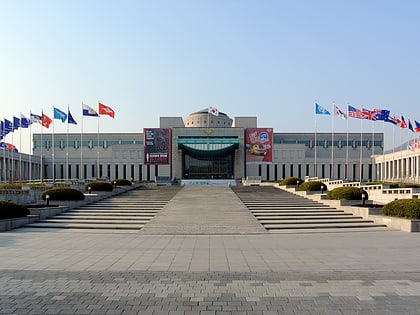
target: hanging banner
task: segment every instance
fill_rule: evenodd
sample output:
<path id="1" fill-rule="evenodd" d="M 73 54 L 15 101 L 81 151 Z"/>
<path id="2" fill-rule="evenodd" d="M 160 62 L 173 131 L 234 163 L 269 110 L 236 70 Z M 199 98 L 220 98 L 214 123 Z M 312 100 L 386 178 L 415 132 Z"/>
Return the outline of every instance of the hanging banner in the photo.
<path id="1" fill-rule="evenodd" d="M 143 132 L 144 134 L 144 165 L 170 165 L 170 150 L 171 146 L 170 139 L 170 128 L 144 128 Z"/>
<path id="2" fill-rule="evenodd" d="M 249 128 L 245 130 L 246 160 L 246 164 L 272 164 L 273 135 L 273 128 Z"/>

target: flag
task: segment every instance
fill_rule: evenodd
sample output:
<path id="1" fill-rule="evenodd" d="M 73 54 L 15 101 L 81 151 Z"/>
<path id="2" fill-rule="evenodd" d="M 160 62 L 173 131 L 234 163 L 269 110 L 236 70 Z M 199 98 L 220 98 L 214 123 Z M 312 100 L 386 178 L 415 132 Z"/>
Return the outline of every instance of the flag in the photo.
<path id="1" fill-rule="evenodd" d="M 42 124 L 42 117 L 41 115 L 33 114 L 31 112 L 30 117 L 31 123 L 35 123 Z"/>
<path id="2" fill-rule="evenodd" d="M 316 106 L 315 110 L 316 114 L 321 115 L 330 115 L 330 112 L 329 111 L 318 104 L 317 103 L 315 104 Z"/>
<path id="3" fill-rule="evenodd" d="M 2 121 L 0 121 L 0 139 L 3 139 L 5 135 L 4 128 L 4 122 Z"/>
<path id="4" fill-rule="evenodd" d="M 4 121 L 4 135 L 6 135 L 11 132 L 13 131 L 13 126 L 12 122 L 6 119 Z"/>
<path id="5" fill-rule="evenodd" d="M 46 115 L 42 113 L 42 123 L 41 121 L 42 126 L 47 127 L 45 128 L 49 128 L 50 124 L 52 123 L 52 119 L 50 118 Z"/>
<path id="6" fill-rule="evenodd" d="M 410 119 L 408 119 L 408 129 L 414 133 L 415 131 L 412 124 Z"/>
<path id="7" fill-rule="evenodd" d="M 77 125 L 77 123 L 72 116 L 70 112 L 70 110 L 68 110 L 68 124 L 73 124 Z"/>
<path id="8" fill-rule="evenodd" d="M 58 119 L 62 121 L 63 123 L 65 122 L 67 118 L 67 114 L 59 109 L 55 107 L 54 108 L 54 119 Z"/>
<path id="9" fill-rule="evenodd" d="M 388 110 L 375 109 L 374 111 L 376 116 L 376 120 L 382 121 L 386 121 L 390 113 L 390 111 Z"/>
<path id="10" fill-rule="evenodd" d="M 23 115 L 21 113 L 21 127 L 23 128 L 27 128 L 29 127 L 31 123 L 30 119 L 29 119 Z"/>
<path id="11" fill-rule="evenodd" d="M 392 115 L 390 114 L 385 120 L 385 122 L 387 122 L 391 123 L 395 125 L 399 125 L 401 124 L 401 120 L 394 115 L 392 113 Z"/>
<path id="12" fill-rule="evenodd" d="M 348 108 L 348 117 L 356 118 L 361 119 L 365 119 L 365 116 L 362 111 L 354 107 L 349 105 Z"/>
<path id="13" fill-rule="evenodd" d="M 1 142 L 0 144 L 0 148 L 7 150 L 7 151 L 11 151 L 18 152 L 18 150 L 15 145 L 9 143 Z"/>
<path id="14" fill-rule="evenodd" d="M 20 119 L 16 117 L 13 117 L 13 130 L 17 130 L 20 126 Z"/>
<path id="15" fill-rule="evenodd" d="M 414 130 L 416 131 L 414 132 L 420 132 L 420 123 L 415 120 L 414 122 L 415 126 Z"/>
<path id="16" fill-rule="evenodd" d="M 334 105 L 334 114 L 335 116 L 339 116 L 341 118 L 345 120 L 346 118 L 347 120 L 347 115 L 336 105 Z"/>
<path id="17" fill-rule="evenodd" d="M 107 115 L 113 118 L 114 118 L 115 113 L 113 109 L 110 107 L 103 104 L 99 102 L 98 107 L 100 116 L 101 115 Z"/>
<path id="18" fill-rule="evenodd" d="M 370 110 L 368 109 L 364 109 L 363 107 L 362 112 L 363 116 L 364 115 L 363 119 L 365 119 L 375 121 L 377 120 L 375 111 Z"/>
<path id="19" fill-rule="evenodd" d="M 208 113 L 213 114 L 211 115 L 218 116 L 219 114 L 219 113 L 218 109 L 212 106 L 209 106 L 208 109 Z"/>
<path id="20" fill-rule="evenodd" d="M 85 104 L 82 104 L 82 110 L 83 108 L 82 115 L 84 116 L 88 116 L 97 117 L 99 116 L 97 112 L 98 111 L 96 111 L 92 108 L 89 106 Z"/>
<path id="21" fill-rule="evenodd" d="M 401 115 L 400 124 L 400 128 L 403 129 L 407 128 L 407 124 L 404 118 L 405 117 Z"/>

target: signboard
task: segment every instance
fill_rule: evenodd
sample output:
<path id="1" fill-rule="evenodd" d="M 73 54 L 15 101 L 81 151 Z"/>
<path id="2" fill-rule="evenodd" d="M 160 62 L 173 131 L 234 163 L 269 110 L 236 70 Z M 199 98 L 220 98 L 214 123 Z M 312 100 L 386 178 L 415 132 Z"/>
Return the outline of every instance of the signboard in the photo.
<path id="1" fill-rule="evenodd" d="M 144 165 L 166 165 L 170 164 L 170 152 L 171 148 L 170 137 L 170 128 L 144 128 L 143 132 L 144 134 Z"/>
<path id="2" fill-rule="evenodd" d="M 248 128 L 245 132 L 246 158 L 246 164 L 268 164 L 272 163 L 273 137 L 273 128 Z"/>

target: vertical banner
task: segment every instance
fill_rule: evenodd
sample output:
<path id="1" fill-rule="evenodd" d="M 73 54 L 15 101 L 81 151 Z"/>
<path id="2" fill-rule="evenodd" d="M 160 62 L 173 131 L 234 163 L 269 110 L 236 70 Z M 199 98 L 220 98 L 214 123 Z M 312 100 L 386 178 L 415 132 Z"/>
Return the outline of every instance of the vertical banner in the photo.
<path id="1" fill-rule="evenodd" d="M 268 164 L 272 163 L 273 136 L 273 128 L 247 128 L 245 132 L 246 158 L 246 164 Z"/>
<path id="2" fill-rule="evenodd" d="M 170 165 L 170 152 L 171 148 L 170 137 L 170 128 L 144 128 L 143 132 L 144 134 L 144 165 Z"/>

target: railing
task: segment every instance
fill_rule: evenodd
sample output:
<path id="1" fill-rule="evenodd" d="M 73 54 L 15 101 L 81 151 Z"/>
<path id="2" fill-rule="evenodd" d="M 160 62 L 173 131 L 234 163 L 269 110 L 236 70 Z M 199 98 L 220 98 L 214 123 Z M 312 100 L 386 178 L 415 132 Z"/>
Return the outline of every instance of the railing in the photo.
<path id="1" fill-rule="evenodd" d="M 261 176 L 247 176 L 246 179 L 243 179 L 242 182 L 244 186 L 248 186 L 257 185 L 259 186 L 261 183 Z"/>

